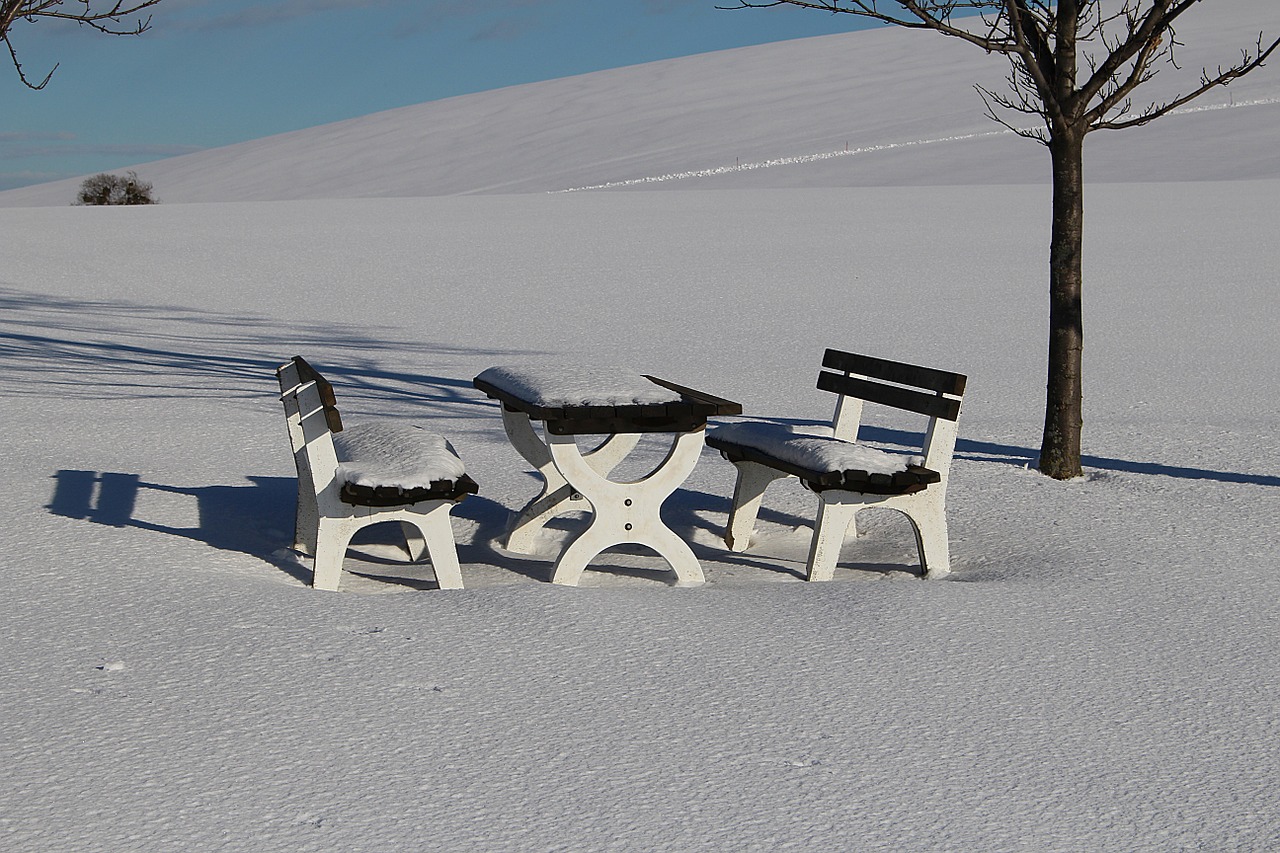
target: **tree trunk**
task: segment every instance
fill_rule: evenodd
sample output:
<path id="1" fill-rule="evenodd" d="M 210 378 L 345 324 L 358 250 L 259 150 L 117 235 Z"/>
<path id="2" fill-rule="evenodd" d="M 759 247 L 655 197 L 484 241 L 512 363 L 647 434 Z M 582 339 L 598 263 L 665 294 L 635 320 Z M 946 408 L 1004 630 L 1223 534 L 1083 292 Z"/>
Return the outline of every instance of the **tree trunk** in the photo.
<path id="1" fill-rule="evenodd" d="M 1044 431 L 1039 466 L 1042 473 L 1059 480 L 1082 475 L 1081 461 L 1082 393 L 1082 357 L 1083 339 L 1082 316 L 1083 172 L 1083 131 L 1055 134 L 1049 145 L 1052 163 L 1053 198 L 1050 255 L 1050 306 L 1048 375 Z"/>

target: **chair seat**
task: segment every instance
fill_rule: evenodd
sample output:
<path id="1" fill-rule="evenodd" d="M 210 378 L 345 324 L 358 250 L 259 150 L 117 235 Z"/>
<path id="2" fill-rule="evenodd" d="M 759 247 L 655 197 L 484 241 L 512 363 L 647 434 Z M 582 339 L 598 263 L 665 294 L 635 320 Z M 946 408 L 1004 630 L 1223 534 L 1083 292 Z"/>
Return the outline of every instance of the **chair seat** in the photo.
<path id="1" fill-rule="evenodd" d="M 333 443 L 339 463 L 337 477 L 341 485 L 341 498 L 344 503 L 365 506 L 401 506 L 433 499 L 457 500 L 478 490 L 474 481 L 466 474 L 463 462 L 443 436 L 413 426 L 379 422 L 353 425 L 333 435 Z"/>
<path id="2" fill-rule="evenodd" d="M 941 480 L 940 473 L 920 466 L 921 458 L 898 455 L 829 435 L 798 433 L 790 425 L 767 422 L 749 421 L 719 427 L 707 435 L 707 444 L 718 450 L 731 461 L 752 461 L 799 477 L 811 490 L 842 489 L 869 494 L 893 495 L 917 492 Z"/>

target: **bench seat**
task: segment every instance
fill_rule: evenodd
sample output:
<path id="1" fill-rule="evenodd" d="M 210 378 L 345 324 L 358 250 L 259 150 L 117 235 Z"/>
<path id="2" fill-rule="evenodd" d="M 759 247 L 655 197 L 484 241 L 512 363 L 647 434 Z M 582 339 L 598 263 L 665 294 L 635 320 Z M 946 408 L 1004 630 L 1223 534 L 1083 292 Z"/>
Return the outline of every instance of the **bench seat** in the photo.
<path id="1" fill-rule="evenodd" d="M 478 485 L 466 474 L 464 464 L 444 436 L 411 425 L 371 422 L 350 425 L 331 436 L 338 462 L 336 477 L 341 486 L 340 501 L 357 506 L 382 507 L 407 505 L 426 500 L 457 500 L 467 494 L 478 493 Z"/>
<path id="2" fill-rule="evenodd" d="M 836 488 L 853 490 L 866 494 L 888 495 L 911 494 L 941 480 L 940 473 L 924 467 L 922 457 L 898 455 L 830 435 L 799 433 L 790 425 L 761 421 L 747 421 L 719 427 L 708 434 L 706 443 L 732 462 L 751 461 L 796 476 L 811 490 L 816 492 Z"/>

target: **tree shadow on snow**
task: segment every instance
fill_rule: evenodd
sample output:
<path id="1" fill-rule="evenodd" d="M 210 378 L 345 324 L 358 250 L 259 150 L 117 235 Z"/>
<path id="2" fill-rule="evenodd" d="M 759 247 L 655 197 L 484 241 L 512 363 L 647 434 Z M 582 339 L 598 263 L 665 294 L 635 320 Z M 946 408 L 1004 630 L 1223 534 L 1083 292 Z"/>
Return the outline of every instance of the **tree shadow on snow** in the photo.
<path id="1" fill-rule="evenodd" d="M 489 407 L 493 404 L 472 387 L 470 377 L 456 378 L 386 367 L 384 359 L 429 365 L 436 361 L 483 355 L 499 358 L 528 357 L 531 353 L 472 349 L 398 338 L 394 330 L 339 323 L 280 323 L 277 319 L 116 300 L 91 300 L 32 293 L 0 286 L 0 349 L 12 395 L 46 395 L 53 391 L 63 398 L 90 399 L 200 397 L 217 398 L 261 398 L 275 389 L 274 369 L 294 354 L 306 355 L 337 387 L 342 400 L 426 403 L 418 417 L 448 411 L 437 406 Z"/>
<path id="2" fill-rule="evenodd" d="M 1084 467 L 1136 474 L 1168 476 L 1181 479 L 1202 480 L 1276 487 L 1280 485 L 1280 476 L 1228 472 L 1151 462 L 1133 461 L 1086 454 L 1081 456 Z M 955 458 L 973 461 L 1002 463 L 1019 467 L 1033 467 L 1038 463 L 1039 451 L 1035 449 L 965 438 L 957 439 Z M 906 430 L 865 425 L 860 429 L 859 438 L 869 442 L 918 450 L 922 445 L 924 434 Z M 777 422 L 802 427 L 820 426 L 810 421 L 797 419 L 773 418 Z"/>

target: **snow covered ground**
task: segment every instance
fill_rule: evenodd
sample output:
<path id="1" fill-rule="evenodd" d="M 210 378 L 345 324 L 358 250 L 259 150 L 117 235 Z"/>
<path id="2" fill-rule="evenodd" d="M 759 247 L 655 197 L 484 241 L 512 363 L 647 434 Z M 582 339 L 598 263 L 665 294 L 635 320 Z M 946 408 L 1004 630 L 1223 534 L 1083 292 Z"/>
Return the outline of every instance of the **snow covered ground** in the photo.
<path id="1" fill-rule="evenodd" d="M 1274 521 L 1280 511 L 1280 404 L 1274 392 L 1280 177 L 1263 158 L 1202 162 L 1223 124 L 1176 119 L 1135 137 L 1186 182 L 1093 183 L 1087 207 L 1086 479 L 1059 484 L 1033 471 L 1043 393 L 1048 190 L 1041 184 L 918 186 L 664 186 L 664 191 L 168 204 L 147 208 L 12 207 L 0 211 L 8 248 L 0 264 L 5 500 L 0 505 L 0 633 L 8 673 L 0 682 L 0 847 L 17 851 L 140 850 L 1274 850 L 1280 848 L 1280 634 L 1275 629 L 1280 588 Z M 914 544 L 901 517 L 866 513 L 832 584 L 801 582 L 813 497 L 789 482 L 772 486 L 752 550 L 732 555 L 720 543 L 734 469 L 710 451 L 666 507 L 666 520 L 692 543 L 709 581 L 698 589 L 674 589 L 653 556 L 609 552 L 576 590 L 545 584 L 551 564 L 497 549 L 506 514 L 536 492 L 535 478 L 504 437 L 496 407 L 469 380 L 490 365 L 578 360 L 626 365 L 743 402 L 747 413 L 821 421 L 832 401 L 812 386 L 825 345 L 958 370 L 970 375 L 949 502 L 954 575 L 936 583 L 916 579 Z M 311 591 L 307 562 L 290 555 L 294 475 L 271 369 L 297 352 L 333 380 L 346 418 L 382 415 L 446 432 L 482 488 L 453 512 L 466 590 L 432 590 L 430 568 L 398 564 L 392 536 L 375 531 L 350 554 L 342 593 Z M 869 411 L 877 446 L 903 451 L 920 423 Z M 919 146 L 914 156 L 971 172 L 959 149 Z M 685 170 L 679 151 L 638 175 Z M 873 105 L 891 114 L 895 95 L 885 89 Z M 1280 93 L 1280 72 L 1263 69 L 1271 94 Z M 573 522 L 543 542 L 548 558 Z M 600 182 L 588 169 L 566 185 Z"/>

